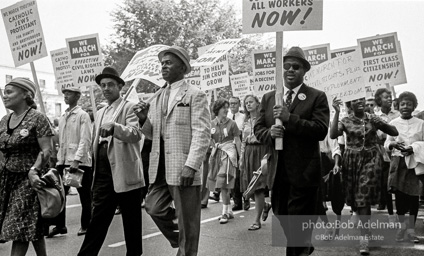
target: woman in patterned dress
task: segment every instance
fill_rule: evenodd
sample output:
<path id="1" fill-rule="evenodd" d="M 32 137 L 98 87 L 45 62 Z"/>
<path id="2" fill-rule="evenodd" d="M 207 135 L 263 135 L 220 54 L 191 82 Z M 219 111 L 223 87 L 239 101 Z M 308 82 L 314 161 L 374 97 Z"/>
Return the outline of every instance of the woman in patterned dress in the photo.
<path id="1" fill-rule="evenodd" d="M 380 118 L 365 112 L 365 99 L 363 98 L 351 101 L 346 103 L 347 107 L 351 108 L 352 112 L 349 116 L 344 118 L 339 122 L 340 106 L 342 103 L 340 99 L 334 98 L 333 103 L 335 114 L 330 131 L 330 138 L 335 139 L 339 136 L 346 134 L 346 146 L 342 162 L 342 174 L 346 189 L 346 204 L 352 207 L 360 217 L 361 223 L 366 223 L 368 220 L 367 216 L 371 216 L 371 205 L 378 204 L 381 191 L 380 180 L 382 161 L 383 161 L 381 153 L 377 145 L 378 141 L 377 130 L 380 130 L 385 133 L 392 136 L 397 136 L 398 132 L 394 126 L 388 124 Z M 369 254 L 367 234 L 368 236 L 370 230 L 361 229 L 360 252 L 364 255 Z"/>
<path id="2" fill-rule="evenodd" d="M 30 241 L 33 245 L 37 256 L 46 256 L 46 248 L 43 233 L 43 225 L 41 217 L 40 206 L 36 191 L 46 185 L 39 177 L 41 170 L 48 161 L 50 156 L 52 131 L 46 116 L 35 110 L 36 106 L 33 99 L 36 91 L 34 83 L 25 78 L 15 78 L 5 86 L 4 95 L 4 106 L 14 112 L 3 117 L 0 122 L 0 150 L 4 156 L 4 160 L 0 162 L 0 240 L 13 241 L 11 255 L 16 256 L 26 255 Z"/>
<path id="3" fill-rule="evenodd" d="M 225 99 L 218 99 L 213 105 L 212 109 L 216 117 L 212 122 L 211 127 L 211 134 L 213 147 L 209 161 L 208 187 L 210 191 L 214 191 L 217 188 L 221 189 L 221 194 L 223 205 L 222 215 L 219 220 L 221 224 L 226 224 L 229 219 L 233 218 L 233 214 L 230 205 L 230 190 L 234 188 L 237 163 L 237 156 L 240 152 L 241 141 L 240 140 L 240 131 L 235 121 L 232 120 L 227 117 L 229 106 L 229 101 Z"/>
<path id="4" fill-rule="evenodd" d="M 261 144 L 254 135 L 253 128 L 257 119 L 259 116 L 260 101 L 255 95 L 247 95 L 244 99 L 245 120 L 244 121 L 242 131 L 242 139 L 240 163 L 240 171 L 241 191 L 246 191 L 248 187 L 249 183 L 253 176 L 253 172 L 257 171 L 261 164 L 262 157 L 268 152 L 268 145 Z M 263 210 L 266 215 L 271 207 L 270 203 L 265 203 L 265 190 L 271 186 L 268 183 L 267 175 L 261 175 L 254 193 L 256 208 L 256 214 L 254 223 L 247 230 L 257 230 L 261 228 L 261 217 Z"/>

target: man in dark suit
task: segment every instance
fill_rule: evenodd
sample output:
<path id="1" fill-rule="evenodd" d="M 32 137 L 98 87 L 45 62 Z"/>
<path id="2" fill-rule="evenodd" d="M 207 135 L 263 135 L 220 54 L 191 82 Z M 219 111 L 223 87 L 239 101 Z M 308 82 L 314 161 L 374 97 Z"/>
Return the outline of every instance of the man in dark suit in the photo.
<path id="1" fill-rule="evenodd" d="M 304 56 L 303 50 L 298 47 L 292 47 L 283 59 L 285 93 L 283 106 L 275 104 L 275 91 L 265 94 L 262 99 L 261 106 L 261 114 L 254 128 L 254 133 L 259 140 L 264 143 L 274 144 L 275 138 L 283 138 L 283 150 L 272 152 L 270 167 L 270 175 L 274 177 L 272 189 L 272 208 L 275 215 L 279 218 L 287 240 L 287 245 L 286 255 L 310 255 L 313 250 L 311 243 L 312 228 L 301 231 L 301 222 L 289 217 L 293 215 L 314 215 L 320 181 L 320 154 L 319 141 L 324 139 L 328 131 L 329 119 L 329 108 L 325 93 L 310 87 L 303 83 L 305 73 L 310 70 L 310 65 Z M 275 118 L 280 119 L 284 125 L 275 125 Z"/>

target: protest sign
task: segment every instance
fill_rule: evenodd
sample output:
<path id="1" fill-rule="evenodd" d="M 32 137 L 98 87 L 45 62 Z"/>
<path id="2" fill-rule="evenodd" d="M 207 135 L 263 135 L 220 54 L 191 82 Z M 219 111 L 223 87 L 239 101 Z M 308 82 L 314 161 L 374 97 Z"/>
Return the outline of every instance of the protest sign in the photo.
<path id="1" fill-rule="evenodd" d="M 188 84 L 195 86 L 200 89 L 201 89 L 201 82 L 200 71 L 200 67 L 192 67 L 191 72 L 185 76 L 185 79 Z"/>
<path id="2" fill-rule="evenodd" d="M 205 66 L 203 67 L 209 66 L 215 63 L 220 58 L 223 56 L 230 50 L 240 41 L 241 41 L 241 38 L 237 39 L 228 39 L 220 41 L 214 44 L 209 48 L 207 49 L 205 53 L 198 57 L 199 58 L 193 62 L 192 66 Z"/>
<path id="3" fill-rule="evenodd" d="M 246 71 L 245 73 L 242 73 L 230 76 L 231 85 L 233 96 L 242 99 L 247 95 L 251 94 L 250 87 L 250 79 L 249 75 Z"/>
<path id="4" fill-rule="evenodd" d="M 59 87 L 62 90 L 66 88 L 70 88 L 74 87 L 73 81 L 72 70 L 72 69 L 69 63 L 69 57 L 67 48 L 62 48 L 50 52 L 51 57 L 55 76 L 56 82 L 56 83 Z"/>
<path id="5" fill-rule="evenodd" d="M 345 54 L 356 51 L 357 47 L 358 46 L 353 46 L 351 47 L 341 48 L 339 49 L 331 50 L 331 58 L 334 58 L 339 56 Z"/>
<path id="6" fill-rule="evenodd" d="M 205 67 L 200 67 L 201 86 L 201 90 L 205 91 L 222 87 L 229 85 L 229 73 L 228 69 L 229 67 L 227 55 L 223 55 L 220 59 L 217 60 L 215 64 Z"/>
<path id="7" fill-rule="evenodd" d="M 136 78 L 144 79 L 149 81 L 161 87 L 165 84 L 165 82 L 162 77 L 161 70 L 161 64 L 158 58 L 158 53 L 161 51 L 169 48 L 169 46 L 163 45 L 157 44 L 159 45 L 154 45 L 142 50 L 138 51 L 133 57 L 123 72 L 121 78 L 125 81 L 130 81 Z"/>
<path id="8" fill-rule="evenodd" d="M 252 92 L 254 92 L 254 79 L 252 75 L 249 75 L 250 84 L 249 85 L 249 90 Z"/>
<path id="9" fill-rule="evenodd" d="M 271 0 L 243 0 L 243 34 L 284 31 L 309 30 L 322 30 L 323 4 L 322 0 L 293 1 Z"/>
<path id="10" fill-rule="evenodd" d="M 367 86 L 365 87 L 366 93 L 366 99 L 370 98 L 374 98 L 374 96 L 375 92 L 373 91 L 371 87 Z"/>
<path id="11" fill-rule="evenodd" d="M 267 92 L 275 90 L 276 88 L 276 54 L 275 50 L 269 50 L 252 51 L 253 68 L 253 80 L 254 92 L 256 96 L 261 97 Z"/>
<path id="12" fill-rule="evenodd" d="M 93 34 L 72 38 L 66 39 L 66 43 L 69 56 L 69 61 L 72 71 L 73 79 L 75 87 L 90 86 L 96 84 L 95 77 L 101 73 L 103 69 L 103 62 L 99 40 L 98 34 Z"/>
<path id="13" fill-rule="evenodd" d="M 305 47 L 302 48 L 305 54 L 305 57 L 309 62 L 311 66 L 317 65 L 322 63 L 330 59 L 330 44 L 322 44 L 324 45 L 320 45 Z"/>
<path id="14" fill-rule="evenodd" d="M 360 55 L 362 59 L 361 63 L 361 67 L 364 74 L 365 83 L 373 88 L 374 90 L 380 87 L 386 87 L 387 84 L 392 85 L 397 85 L 406 83 L 406 76 L 404 66 L 403 59 L 399 42 L 397 38 L 397 32 L 360 39 L 358 39 L 358 44 L 360 51 Z"/>
<path id="15" fill-rule="evenodd" d="M 350 53 L 344 54 L 320 64 L 312 67 L 310 71 L 305 74 L 305 83 L 309 86 L 322 90 L 326 93 L 329 104 L 330 104 L 335 96 L 345 102 L 360 98 L 365 97 L 366 93 L 365 88 L 365 83 L 361 69 L 361 59 L 358 52 L 356 51 Z"/>
<path id="16" fill-rule="evenodd" d="M 332 50 L 331 51 L 331 58 L 335 58 L 342 55 L 356 51 L 359 48 L 356 46 L 351 46 L 353 47 L 348 47 Z M 372 89 L 371 86 L 365 84 L 366 95 L 365 96 L 367 99 L 373 97 L 375 90 Z"/>
<path id="17" fill-rule="evenodd" d="M 16 67 L 32 62 L 48 55 L 39 16 L 37 4 L 35 0 L 24 0 L 1 10 L 1 11 L 5 26 L 15 66 Z"/>
<path id="18" fill-rule="evenodd" d="M 213 46 L 213 44 L 209 45 L 203 46 L 197 48 L 198 54 L 198 56 L 200 56 L 204 54 L 209 48 Z"/>

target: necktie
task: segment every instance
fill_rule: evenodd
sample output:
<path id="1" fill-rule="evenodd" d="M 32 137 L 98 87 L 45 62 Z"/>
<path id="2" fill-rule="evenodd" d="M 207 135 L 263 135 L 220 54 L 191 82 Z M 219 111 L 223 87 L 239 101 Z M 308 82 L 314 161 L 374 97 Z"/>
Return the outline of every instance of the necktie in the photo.
<path id="1" fill-rule="evenodd" d="M 168 104 L 170 92 L 170 85 L 167 85 L 167 86 L 164 90 L 162 94 L 163 94 L 162 101 L 162 118 L 161 131 L 161 135 L 163 136 L 165 135 L 166 119 L 168 108 Z"/>
<path id="2" fill-rule="evenodd" d="M 232 120 L 235 120 L 235 114 L 233 114 Z"/>
<path id="3" fill-rule="evenodd" d="M 167 114 L 168 108 L 168 104 L 170 92 L 170 87 L 168 84 L 166 88 L 165 88 L 163 93 L 164 93 L 162 104 L 162 112 L 165 117 Z"/>
<path id="4" fill-rule="evenodd" d="M 294 92 L 293 90 L 289 90 L 286 94 L 287 94 L 286 99 L 286 104 L 287 108 L 290 108 L 290 106 L 292 102 L 292 95 Z"/>

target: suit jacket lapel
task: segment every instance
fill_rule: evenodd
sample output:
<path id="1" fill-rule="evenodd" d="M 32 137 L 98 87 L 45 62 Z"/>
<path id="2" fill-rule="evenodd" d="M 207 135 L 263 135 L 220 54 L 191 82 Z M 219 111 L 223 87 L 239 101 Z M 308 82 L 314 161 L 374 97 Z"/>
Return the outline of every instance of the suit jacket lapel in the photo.
<path id="1" fill-rule="evenodd" d="M 104 107 L 101 111 L 103 112 L 99 115 L 101 116 L 98 122 L 98 124 L 96 128 L 96 138 L 99 138 L 99 131 L 102 124 L 102 121 L 104 117 L 104 115 L 106 111 L 106 108 L 108 107 Z M 98 139 L 96 143 L 98 144 Z"/>
<path id="2" fill-rule="evenodd" d="M 291 105 L 290 106 L 289 112 L 293 112 L 293 111 L 296 106 L 300 101 L 299 98 L 299 96 L 302 92 L 304 95 L 307 89 L 306 85 L 304 84 L 303 83 L 297 94 L 293 100 Z"/>
<path id="3" fill-rule="evenodd" d="M 172 112 L 173 109 L 177 103 L 177 102 L 181 101 L 186 94 L 186 93 L 188 89 L 188 85 L 185 81 L 181 86 L 179 90 L 173 100 L 171 104 L 170 109 L 168 106 L 169 111 L 168 112 L 168 116 L 170 112 Z"/>
<path id="4" fill-rule="evenodd" d="M 103 118 L 106 111 L 106 106 L 99 111 L 100 119 L 96 119 L 95 123 L 97 124 L 96 129 L 94 135 L 93 146 L 94 160 L 97 161 L 98 146 L 100 138 L 99 134 L 99 130 L 102 123 Z"/>
<path id="5" fill-rule="evenodd" d="M 163 100 L 165 88 L 165 86 L 160 89 L 162 91 L 157 98 L 156 103 L 156 113 L 153 113 L 157 121 L 158 119 L 159 125 L 158 123 L 159 131 L 162 124 L 162 114 Z"/>

